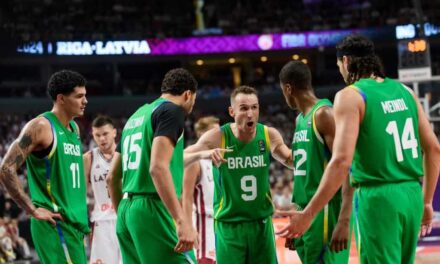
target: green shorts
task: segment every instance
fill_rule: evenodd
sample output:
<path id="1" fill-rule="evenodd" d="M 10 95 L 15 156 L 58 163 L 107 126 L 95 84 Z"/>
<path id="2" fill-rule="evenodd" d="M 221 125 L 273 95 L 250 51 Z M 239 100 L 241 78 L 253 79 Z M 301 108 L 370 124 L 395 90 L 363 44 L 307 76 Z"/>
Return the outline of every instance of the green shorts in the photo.
<path id="1" fill-rule="evenodd" d="M 417 181 L 409 182 L 393 183 L 370 186 L 361 186 L 356 190 L 353 203 L 353 207 L 355 218 L 355 227 L 356 241 L 360 258 L 362 263 L 414 263 L 415 254 L 420 226 L 423 213 L 423 203 L 421 187 Z"/>
<path id="2" fill-rule="evenodd" d="M 296 249 L 302 263 L 308 264 L 325 263 L 331 263 L 344 264 L 348 263 L 349 257 L 349 249 L 338 252 L 334 252 L 330 251 L 329 246 L 332 234 L 337 222 L 339 216 L 341 205 L 341 199 L 334 199 L 319 212 L 313 220 L 311 225 L 307 232 L 302 236 L 300 238 L 294 239 Z M 300 207 L 304 208 L 306 206 L 301 204 Z"/>
<path id="3" fill-rule="evenodd" d="M 215 221 L 216 258 L 218 264 L 227 264 L 231 263 L 248 264 L 277 264 L 276 249 L 274 232 L 271 215 L 266 218 L 254 221 L 246 222 L 233 222 Z"/>
<path id="4" fill-rule="evenodd" d="M 195 256 L 193 251 L 189 251 L 185 253 L 177 253 L 173 250 L 178 241 L 175 223 L 165 206 L 157 195 L 135 195 L 129 198 L 124 198 L 120 203 L 118 209 L 118 215 L 116 227 L 116 231 L 124 264 L 141 263 L 167 263 L 171 264 L 190 263 L 196 263 Z"/>
<path id="5" fill-rule="evenodd" d="M 31 233 L 34 244 L 41 263 L 50 263 L 87 264 L 87 259 L 84 244 L 84 234 L 63 221 L 58 221 L 56 227 L 46 221 L 41 221 L 31 217 Z"/>

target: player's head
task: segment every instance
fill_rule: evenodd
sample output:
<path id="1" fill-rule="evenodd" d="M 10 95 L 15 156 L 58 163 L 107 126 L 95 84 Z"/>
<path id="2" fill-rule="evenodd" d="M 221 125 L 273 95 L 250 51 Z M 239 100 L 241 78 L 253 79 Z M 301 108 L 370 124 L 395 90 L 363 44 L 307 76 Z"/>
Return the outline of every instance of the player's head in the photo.
<path id="1" fill-rule="evenodd" d="M 192 111 L 195 102 L 198 83 L 194 77 L 190 72 L 185 69 L 179 68 L 170 70 L 166 73 L 161 86 L 161 92 L 164 94 L 168 94 L 176 96 L 181 96 L 183 101 L 182 106 L 188 114 Z"/>
<path id="2" fill-rule="evenodd" d="M 385 77 L 382 64 L 378 56 L 375 54 L 373 42 L 361 35 L 349 35 L 342 40 L 336 47 L 337 53 L 337 64 L 340 72 L 343 77 L 346 84 L 348 85 L 352 84 L 362 78 L 368 78 L 372 76 Z"/>
<path id="3" fill-rule="evenodd" d="M 234 118 L 235 123 L 239 130 L 246 132 L 254 132 L 259 118 L 259 104 L 258 95 L 256 89 L 252 87 L 248 86 L 239 86 L 233 90 L 230 97 L 231 105 L 229 108 L 229 112 L 230 116 Z"/>
<path id="4" fill-rule="evenodd" d="M 53 74 L 50 78 L 48 82 L 47 89 L 47 93 L 54 103 L 58 105 L 74 117 L 83 115 L 85 107 L 87 103 L 86 94 L 86 79 L 80 74 L 76 72 L 68 70 L 62 70 Z"/>
<path id="5" fill-rule="evenodd" d="M 108 116 L 104 115 L 100 115 L 93 120 L 92 125 L 92 134 L 95 141 L 101 151 L 107 151 L 111 149 L 115 144 L 115 140 L 117 132 L 114 126 L 113 120 Z"/>
<path id="6" fill-rule="evenodd" d="M 309 67 L 301 61 L 291 61 L 284 65 L 279 74 L 280 84 L 283 94 L 288 105 L 292 108 L 296 108 L 295 98 L 296 98 L 301 94 L 308 92 L 313 92 L 311 81 L 311 73 Z"/>
<path id="7" fill-rule="evenodd" d="M 211 129 L 215 128 L 219 128 L 219 119 L 213 116 L 207 116 L 199 119 L 194 125 L 194 129 L 198 138 L 199 138 L 206 132 Z"/>

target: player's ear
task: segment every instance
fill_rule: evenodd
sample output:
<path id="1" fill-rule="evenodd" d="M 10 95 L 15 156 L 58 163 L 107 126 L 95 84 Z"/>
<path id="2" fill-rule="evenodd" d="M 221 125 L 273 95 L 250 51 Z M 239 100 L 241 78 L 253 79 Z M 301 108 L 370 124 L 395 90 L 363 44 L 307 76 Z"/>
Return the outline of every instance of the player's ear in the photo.
<path id="1" fill-rule="evenodd" d="M 234 117 L 235 113 L 234 114 L 234 110 L 232 106 L 229 106 L 228 109 L 229 115 L 232 117 Z"/>
<path id="2" fill-rule="evenodd" d="M 57 94 L 56 98 L 56 102 L 58 102 L 62 104 L 64 104 L 65 99 L 64 101 L 64 95 L 62 94 Z"/>

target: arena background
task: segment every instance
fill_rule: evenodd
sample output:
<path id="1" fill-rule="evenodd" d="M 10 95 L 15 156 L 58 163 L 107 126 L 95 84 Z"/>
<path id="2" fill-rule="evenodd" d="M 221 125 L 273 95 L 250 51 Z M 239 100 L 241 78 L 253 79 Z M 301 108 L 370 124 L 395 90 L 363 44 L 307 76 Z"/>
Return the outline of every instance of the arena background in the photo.
<path id="1" fill-rule="evenodd" d="M 108 114 L 115 118 L 119 131 L 123 126 L 128 116 L 141 105 L 151 101 L 159 95 L 161 79 L 167 70 L 176 67 L 188 68 L 199 80 L 199 93 L 194 113 L 187 119 L 185 135 L 187 145 L 194 141 L 193 123 L 197 118 L 210 114 L 220 117 L 222 123 L 232 121 L 227 112 L 229 93 L 234 87 L 245 84 L 257 87 L 261 99 L 260 122 L 279 128 L 286 142 L 290 144 L 296 113 L 287 108 L 279 87 L 278 72 L 288 60 L 301 60 L 310 66 L 313 76 L 313 84 L 318 96 L 333 99 L 336 92 L 345 86 L 336 66 L 335 44 L 347 34 L 356 33 L 366 35 L 375 42 L 377 54 L 383 59 L 387 76 L 402 80 L 417 92 L 438 137 L 440 125 L 440 1 L 400 0 L 381 1 L 377 0 L 300 0 L 296 1 L 278 0 L 265 1 L 261 0 L 186 0 L 182 1 L 62 0 L 6 0 L 0 2 L 0 160 L 25 123 L 37 114 L 50 109 L 51 103 L 45 94 L 45 86 L 50 75 L 59 69 L 71 69 L 82 73 L 87 79 L 88 104 L 85 117 L 77 120 L 81 127 L 84 150 L 88 150 L 95 143 L 91 140 L 90 121 L 100 113 Z M 18 235 L 32 245 L 29 229 L 29 218 L 15 204 L 5 192 L 0 190 L 0 240 L 13 240 L 17 262 L 26 261 L 38 263 L 34 252 L 29 256 L 23 256 L 17 246 Z M 436 212 L 433 234 L 420 241 L 417 256 L 417 263 L 440 263 L 440 192 L 438 187 L 434 203 Z M 270 178 L 274 198 L 280 208 L 288 203 L 291 187 L 291 172 L 274 163 Z M 295 252 L 284 250 L 282 238 L 277 238 L 279 263 L 300 263 Z M 27 187 L 25 168 L 19 172 L 25 190 Z M 352 245 L 351 263 L 358 263 L 355 247 Z M 274 219 L 278 229 L 286 219 Z M 0 259 L 9 259 L 1 249 Z"/>

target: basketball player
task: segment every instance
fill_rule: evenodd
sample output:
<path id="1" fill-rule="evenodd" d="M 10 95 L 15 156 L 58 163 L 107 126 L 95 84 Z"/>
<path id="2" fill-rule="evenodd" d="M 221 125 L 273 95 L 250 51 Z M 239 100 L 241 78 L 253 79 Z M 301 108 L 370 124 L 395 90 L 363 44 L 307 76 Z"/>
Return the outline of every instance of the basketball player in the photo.
<path id="1" fill-rule="evenodd" d="M 183 135 L 185 115 L 189 114 L 192 110 L 196 96 L 197 83 L 193 76 L 187 70 L 179 68 L 169 71 L 164 77 L 161 88 L 162 96 L 151 103 L 146 104 L 140 108 L 130 117 L 125 126 L 122 134 L 121 145 L 122 149 L 121 156 L 112 162 L 108 177 L 109 186 L 113 203 L 118 210 L 117 233 L 124 263 L 195 263 L 195 257 L 192 250 L 197 243 L 197 234 L 191 223 L 184 215 L 179 200 L 182 187 L 184 165 L 213 155 L 220 156 L 215 150 L 211 150 L 184 157 L 183 152 Z"/>
<path id="2" fill-rule="evenodd" d="M 213 213 L 213 199 L 214 189 L 213 174 L 212 170 L 218 169 L 212 163 L 211 159 L 203 159 L 185 168 L 182 195 L 182 204 L 185 215 L 192 222 L 194 222 L 198 233 L 199 246 L 197 250 L 197 262 L 200 264 L 211 264 L 215 263 L 215 247 Z M 194 129 L 198 139 L 204 133 L 209 130 L 215 128 L 219 129 L 219 119 L 212 116 L 208 116 L 199 119 L 194 125 Z M 194 220 L 192 217 L 194 212 Z"/>
<path id="3" fill-rule="evenodd" d="M 224 153 L 223 162 L 219 166 L 218 171 L 214 170 L 214 212 L 216 243 L 216 253 L 217 263 L 246 263 L 277 263 L 272 220 L 272 216 L 274 208 L 270 194 L 269 181 L 269 175 L 270 155 L 288 167 L 292 167 L 292 154 L 289 148 L 285 145 L 279 132 L 275 129 L 258 123 L 259 113 L 259 103 L 256 90 L 248 86 L 240 86 L 232 92 L 229 113 L 234 119 L 234 123 L 229 123 L 218 129 L 213 129 L 203 134 L 196 144 L 187 148 L 186 152 L 192 152 L 216 148 L 228 148 L 234 151 Z"/>
<path id="4" fill-rule="evenodd" d="M 47 92 L 53 102 L 53 110 L 44 113 L 28 122 L 23 129 L 20 135 L 10 147 L 1 165 L 0 180 L 16 203 L 24 209 L 31 217 L 31 232 L 35 248 L 42 263 L 87 263 L 83 239 L 89 231 L 87 215 L 86 191 L 81 143 L 79 137 L 79 128 L 72 118 L 82 116 L 87 103 L 86 96 L 85 79 L 79 73 L 67 70 L 63 70 L 53 74 L 48 81 Z M 25 194 L 16 173 L 17 169 L 23 164 L 26 159 L 30 194 L 33 201 Z"/>
<path id="5" fill-rule="evenodd" d="M 109 264 L 113 263 L 117 264 L 122 262 L 118 241 L 116 235 L 116 214 L 110 198 L 107 186 L 106 179 L 110 164 L 116 151 L 116 145 L 115 141 L 116 135 L 116 131 L 112 119 L 107 116 L 99 116 L 92 121 L 92 130 L 93 138 L 98 146 L 83 155 L 86 178 L 89 187 L 92 191 L 94 199 L 94 206 L 90 220 L 93 224 L 93 234 L 91 242 L 91 248 L 90 263 L 104 263 Z"/>
<path id="6" fill-rule="evenodd" d="M 344 181 L 350 170 L 350 182 L 356 189 L 354 200 L 354 208 L 356 219 L 357 244 L 361 263 L 414 263 L 415 252 L 419 231 L 423 237 L 431 231 L 433 214 L 432 203 L 440 168 L 440 146 L 416 96 L 410 89 L 398 82 L 384 76 L 381 64 L 374 51 L 374 44 L 363 36 L 347 36 L 337 47 L 337 62 L 340 72 L 348 86 L 337 94 L 334 107 L 336 131 L 332 158 L 326 169 L 318 190 L 304 211 L 287 213 L 291 216 L 290 225 L 279 232 L 286 237 L 296 237 L 304 234 L 314 217 L 331 199 Z M 423 194 L 419 181 L 424 173 Z"/>
<path id="7" fill-rule="evenodd" d="M 311 73 L 307 65 L 299 61 L 293 61 L 286 64 L 279 73 L 280 83 L 285 99 L 290 108 L 299 110 L 292 142 L 292 149 L 294 157 L 294 185 L 292 202 L 301 208 L 305 208 L 318 187 L 326 165 L 331 157 L 335 128 L 333 116 L 332 105 L 329 100 L 316 98 L 311 83 Z M 354 190 L 346 183 L 343 189 L 343 200 L 340 190 L 327 205 L 324 210 L 320 211 L 314 219 L 310 229 L 301 237 L 294 240 L 294 244 L 302 263 L 348 263 L 349 252 L 348 245 L 350 230 L 351 205 Z M 327 250 L 330 241 L 335 252 Z M 333 237 L 328 236 L 333 233 Z"/>

